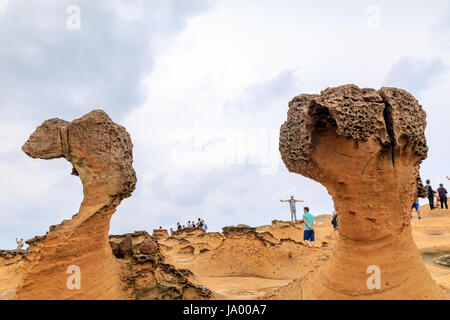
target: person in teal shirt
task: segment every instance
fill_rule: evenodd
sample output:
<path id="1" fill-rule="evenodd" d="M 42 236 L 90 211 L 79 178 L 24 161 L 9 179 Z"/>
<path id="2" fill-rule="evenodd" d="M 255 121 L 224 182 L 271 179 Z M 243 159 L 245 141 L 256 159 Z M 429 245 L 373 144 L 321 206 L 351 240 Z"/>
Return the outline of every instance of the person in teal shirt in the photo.
<path id="1" fill-rule="evenodd" d="M 309 208 L 308 207 L 304 207 L 303 221 L 304 223 L 304 240 L 309 247 L 313 247 L 313 244 L 315 240 L 314 227 L 314 216 L 309 212 Z"/>

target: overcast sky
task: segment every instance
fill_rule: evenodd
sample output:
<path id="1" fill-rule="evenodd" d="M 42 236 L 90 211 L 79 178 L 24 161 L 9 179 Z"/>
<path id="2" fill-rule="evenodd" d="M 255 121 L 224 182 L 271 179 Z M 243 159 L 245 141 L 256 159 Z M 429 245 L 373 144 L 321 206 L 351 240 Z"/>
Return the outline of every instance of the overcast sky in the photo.
<path id="1" fill-rule="evenodd" d="M 299 175 L 288 173 L 278 153 L 278 136 L 280 125 L 285 121 L 289 100 L 300 93 L 318 93 L 327 87 L 353 83 L 361 87 L 394 86 L 408 90 L 420 101 L 427 113 L 429 156 L 422 166 L 422 178 L 431 178 L 435 186 L 450 174 L 448 125 L 450 102 L 450 2 L 445 0 L 427 1 L 330 1 L 161 0 L 157 1 L 121 0 L 110 1 L 64 0 L 0 0 L 0 248 L 14 248 L 16 237 L 28 238 L 44 234 L 50 225 L 57 224 L 77 212 L 83 196 L 79 178 L 70 175 L 71 166 L 64 158 L 49 161 L 29 159 L 20 149 L 29 136 L 44 120 L 55 117 L 71 121 L 94 109 L 101 108 L 130 132 L 134 145 L 134 165 L 139 180 L 132 197 L 124 200 L 112 218 L 111 233 L 116 234 L 162 227 L 169 228 L 199 217 L 205 218 L 210 231 L 220 231 L 223 226 L 242 223 L 252 225 L 268 224 L 273 219 L 289 219 L 289 206 L 278 201 L 292 195 L 305 201 L 314 214 L 330 213 L 333 207 L 332 199 L 321 185 Z"/>

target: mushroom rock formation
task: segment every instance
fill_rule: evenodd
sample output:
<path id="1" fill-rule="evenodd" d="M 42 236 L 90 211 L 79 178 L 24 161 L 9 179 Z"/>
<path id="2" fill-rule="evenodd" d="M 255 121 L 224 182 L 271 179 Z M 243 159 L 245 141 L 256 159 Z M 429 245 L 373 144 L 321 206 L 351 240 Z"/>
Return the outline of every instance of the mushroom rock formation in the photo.
<path id="1" fill-rule="evenodd" d="M 136 186 L 136 175 L 132 165 L 132 144 L 130 136 L 124 127 L 114 123 L 104 111 L 94 110 L 81 118 L 70 122 L 59 119 L 46 120 L 30 137 L 21 149 L 30 157 L 44 159 L 64 158 L 72 163 L 73 169 L 72 173 L 80 177 L 83 187 L 83 200 L 78 213 L 69 220 L 63 221 L 60 225 L 52 226 L 47 234 L 30 244 L 28 252 L 29 265 L 23 280 L 17 289 L 13 298 L 18 299 L 117 299 L 123 296 L 119 274 L 120 270 L 118 262 L 114 257 L 108 241 L 109 226 L 111 217 L 122 200 L 130 196 Z M 79 271 L 80 289 L 68 285 L 70 275 L 76 276 L 77 266 Z"/>
<path id="2" fill-rule="evenodd" d="M 426 114 L 415 98 L 406 91 L 394 88 L 383 88 L 378 91 L 371 89 L 361 89 L 353 84 L 325 89 L 320 95 L 302 94 L 290 101 L 287 121 L 281 126 L 279 148 L 283 160 L 289 171 L 301 174 L 324 185 L 333 199 L 339 216 L 339 238 L 331 259 L 319 270 L 311 274 L 302 285 L 302 299 L 441 299 L 447 297 L 435 283 L 427 271 L 412 238 L 410 221 L 411 205 L 420 188 L 419 165 L 426 158 L 428 150 L 424 133 L 426 125 Z M 379 289 L 374 270 L 379 267 Z"/>

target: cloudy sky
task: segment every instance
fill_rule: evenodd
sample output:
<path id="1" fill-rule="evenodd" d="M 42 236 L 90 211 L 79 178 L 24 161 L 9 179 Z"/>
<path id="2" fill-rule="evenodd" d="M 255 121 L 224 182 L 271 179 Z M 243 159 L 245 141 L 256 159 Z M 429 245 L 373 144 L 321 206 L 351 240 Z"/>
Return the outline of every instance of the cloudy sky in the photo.
<path id="1" fill-rule="evenodd" d="M 123 201 L 112 219 L 111 234 L 168 227 L 204 216 L 210 231 L 220 231 L 222 226 L 242 223 L 253 225 L 269 224 L 272 219 L 289 219 L 288 205 L 278 201 L 293 194 L 310 206 L 314 214 L 330 213 L 334 205 L 324 187 L 299 175 L 288 173 L 278 154 L 278 129 L 285 119 L 289 100 L 300 93 L 318 93 L 325 88 L 350 83 L 363 87 L 395 86 L 408 90 L 421 102 L 428 115 L 427 139 L 430 148 L 429 157 L 422 165 L 422 178 L 431 178 L 436 185 L 450 175 L 448 121 L 450 101 L 450 2 L 444 0 L 426 1 L 338 1 L 208 0 L 115 0 L 111 1 L 63 0 L 0 0 L 0 248 L 14 248 L 16 237 L 28 238 L 44 234 L 50 225 L 59 223 L 77 213 L 82 197 L 81 182 L 71 174 L 71 165 L 63 159 L 48 161 L 30 159 L 19 149 L 34 129 L 46 119 L 56 117 L 71 121 L 96 108 L 104 109 L 114 121 L 126 127 L 134 141 L 134 164 L 138 177 L 138 185 L 132 197 Z"/>

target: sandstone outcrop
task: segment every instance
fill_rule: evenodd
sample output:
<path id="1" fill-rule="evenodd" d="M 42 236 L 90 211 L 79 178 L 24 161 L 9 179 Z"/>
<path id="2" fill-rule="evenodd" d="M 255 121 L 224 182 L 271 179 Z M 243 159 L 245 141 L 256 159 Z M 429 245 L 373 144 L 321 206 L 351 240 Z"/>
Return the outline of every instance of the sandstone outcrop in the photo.
<path id="1" fill-rule="evenodd" d="M 158 252 L 158 246 L 156 242 L 151 239 L 145 239 L 140 245 L 139 250 L 141 254 L 153 254 Z"/>
<path id="2" fill-rule="evenodd" d="M 135 172 L 132 166 L 133 159 L 132 152 L 133 145 L 130 136 L 125 128 L 113 122 L 106 113 L 100 110 L 95 110 L 78 119 L 70 122 L 59 119 L 46 120 L 30 137 L 21 149 L 30 157 L 44 159 L 65 158 L 73 165 L 72 173 L 81 179 L 84 197 L 78 213 L 70 219 L 51 227 L 45 236 L 37 238 L 30 243 L 27 256 L 29 263 L 22 282 L 18 287 L 13 298 L 18 299 L 115 299 L 124 298 L 119 272 L 120 267 L 113 255 L 108 240 L 108 234 L 111 217 L 122 200 L 130 196 L 134 189 L 137 181 Z M 80 269 L 81 288 L 68 288 L 67 283 L 71 266 Z"/>
<path id="3" fill-rule="evenodd" d="M 319 95 L 304 94 L 296 97 L 290 102 L 287 120 L 281 127 L 279 148 L 283 160 L 289 171 L 301 174 L 324 185 L 333 199 L 339 216 L 339 238 L 331 259 L 319 270 L 311 274 L 302 284 L 302 298 L 307 299 L 443 299 L 448 298 L 431 278 L 411 237 L 411 207 L 414 197 L 420 193 L 419 164 L 426 158 L 428 149 L 424 133 L 426 122 L 426 114 L 415 98 L 406 91 L 393 88 L 383 88 L 378 91 L 371 89 L 361 89 L 352 84 L 339 87 L 326 89 Z M 367 284 L 371 265 L 380 269 L 380 287 L 372 289 Z"/>
<path id="4" fill-rule="evenodd" d="M 150 300 L 177 300 L 184 299 L 199 300 L 212 299 L 214 296 L 210 290 L 203 286 L 192 283 L 189 278 L 193 276 L 192 272 L 186 269 L 178 268 L 169 263 L 164 255 L 160 250 L 159 245 L 144 231 L 136 231 L 138 232 L 121 235 L 110 236 L 110 243 L 118 244 L 124 241 L 131 243 L 131 247 L 126 254 L 117 259 L 120 265 L 120 275 L 123 285 L 123 291 L 127 299 Z"/>
<path id="5" fill-rule="evenodd" d="M 268 279 L 295 279 L 316 268 L 318 259 L 328 259 L 330 250 L 325 248 L 320 252 L 314 252 L 308 249 L 305 244 L 289 238 L 289 234 L 300 233 L 299 229 L 303 228 L 301 223 L 286 223 L 278 222 L 274 228 L 265 228 L 258 233 L 258 229 L 244 225 L 238 226 L 228 226 L 223 228 L 223 239 L 220 244 L 209 250 L 201 250 L 189 268 L 197 275 L 212 277 L 224 276 L 231 277 L 260 277 Z M 278 229 L 282 224 L 286 236 L 276 237 L 281 234 Z M 277 236 L 271 234 L 274 229 Z"/>
<path id="6" fill-rule="evenodd" d="M 165 229 L 154 229 L 152 234 L 152 238 L 156 241 L 160 240 L 161 239 L 165 239 L 169 237 L 168 231 Z"/>

